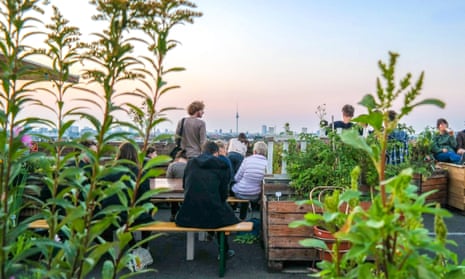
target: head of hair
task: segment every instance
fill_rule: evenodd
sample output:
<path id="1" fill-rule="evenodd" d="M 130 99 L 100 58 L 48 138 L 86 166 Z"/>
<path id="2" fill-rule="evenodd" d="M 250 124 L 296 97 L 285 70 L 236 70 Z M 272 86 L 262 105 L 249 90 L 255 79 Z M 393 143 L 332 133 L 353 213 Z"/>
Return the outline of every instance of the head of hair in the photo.
<path id="1" fill-rule="evenodd" d="M 448 124 L 447 120 L 443 118 L 439 118 L 437 121 L 436 127 L 439 128 L 440 124 L 444 124 L 448 125 Z"/>
<path id="2" fill-rule="evenodd" d="M 243 143 L 246 143 L 247 142 L 247 138 L 245 134 L 246 133 L 240 133 L 238 136 L 238 140 Z"/>
<path id="3" fill-rule="evenodd" d="M 353 106 L 348 104 L 347 104 L 343 106 L 342 111 L 343 115 L 345 116 L 352 117 L 354 116 L 354 112 L 355 110 Z"/>
<path id="4" fill-rule="evenodd" d="M 204 110 L 205 105 L 204 105 L 203 101 L 194 101 L 188 106 L 187 111 L 189 115 L 193 115 L 197 112 L 203 110 Z"/>
<path id="5" fill-rule="evenodd" d="M 226 148 L 226 147 L 225 143 L 221 140 L 216 140 L 215 142 L 219 149 L 222 148 Z"/>
<path id="6" fill-rule="evenodd" d="M 87 139 L 82 141 L 79 143 L 88 148 L 97 144 L 96 143 L 95 141 L 90 139 Z"/>
<path id="7" fill-rule="evenodd" d="M 217 144 L 213 141 L 206 141 L 202 147 L 202 152 L 210 155 L 214 155 L 213 154 L 218 152 L 219 150 L 219 148 Z"/>
<path id="8" fill-rule="evenodd" d="M 118 154 L 116 158 L 117 160 L 124 159 L 129 160 L 137 163 L 138 161 L 138 154 L 137 150 L 133 144 L 129 142 L 123 142 L 119 147 Z"/>
<path id="9" fill-rule="evenodd" d="M 155 146 L 149 146 L 146 151 L 147 156 L 148 155 L 154 152 L 156 152 L 156 150 Z"/>
<path id="10" fill-rule="evenodd" d="M 255 154 L 259 154 L 265 156 L 266 156 L 267 152 L 267 145 L 266 143 L 262 141 L 259 141 L 255 143 L 253 147 L 253 151 Z"/>
<path id="11" fill-rule="evenodd" d="M 183 149 L 179 151 L 176 154 L 174 159 L 176 159 L 174 160 L 178 159 L 182 158 L 187 159 L 186 151 Z"/>
<path id="12" fill-rule="evenodd" d="M 388 116 L 390 121 L 394 121 L 397 115 L 397 113 L 393 110 L 389 110 L 388 112 Z"/>

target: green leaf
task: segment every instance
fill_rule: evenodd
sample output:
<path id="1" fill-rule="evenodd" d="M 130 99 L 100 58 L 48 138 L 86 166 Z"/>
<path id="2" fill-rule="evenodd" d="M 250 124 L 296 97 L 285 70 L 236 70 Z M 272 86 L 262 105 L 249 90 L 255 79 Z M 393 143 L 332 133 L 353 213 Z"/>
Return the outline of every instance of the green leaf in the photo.
<path id="1" fill-rule="evenodd" d="M 367 226 L 371 228 L 379 229 L 383 227 L 385 224 L 385 222 L 383 220 L 379 221 L 372 220 L 368 220 L 366 223 Z"/>
<path id="2" fill-rule="evenodd" d="M 346 130 L 342 132 L 341 136 L 341 140 L 345 143 L 355 148 L 360 149 L 366 152 L 370 155 L 372 156 L 373 155 L 372 150 L 368 145 L 364 139 L 359 134 L 357 130 Z"/>
<path id="3" fill-rule="evenodd" d="M 310 238 L 308 239 L 301 240 L 300 239 L 299 244 L 305 247 L 316 248 L 327 250 L 328 250 L 328 248 L 327 244 L 323 241 L 319 239 Z"/>

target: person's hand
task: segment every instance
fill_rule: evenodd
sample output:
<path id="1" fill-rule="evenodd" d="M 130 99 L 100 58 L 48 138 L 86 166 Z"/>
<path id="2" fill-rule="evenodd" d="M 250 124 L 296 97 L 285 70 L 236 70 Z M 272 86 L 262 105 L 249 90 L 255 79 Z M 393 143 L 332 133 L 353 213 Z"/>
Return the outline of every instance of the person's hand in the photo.
<path id="1" fill-rule="evenodd" d="M 443 153 L 446 153 L 447 151 L 446 147 L 445 149 L 444 147 L 442 150 Z"/>

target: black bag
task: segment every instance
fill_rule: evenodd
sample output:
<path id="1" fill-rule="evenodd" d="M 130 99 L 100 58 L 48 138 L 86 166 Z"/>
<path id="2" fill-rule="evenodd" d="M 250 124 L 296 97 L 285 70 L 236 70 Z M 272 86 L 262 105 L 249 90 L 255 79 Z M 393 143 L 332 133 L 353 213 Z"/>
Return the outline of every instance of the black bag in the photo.
<path id="1" fill-rule="evenodd" d="M 176 146 L 170 151 L 169 155 L 174 159 L 177 153 L 182 150 L 181 145 L 181 139 L 183 131 L 183 127 L 185 119 L 184 117 L 181 122 L 180 130 L 179 134 L 176 134 L 176 138 L 175 140 Z"/>

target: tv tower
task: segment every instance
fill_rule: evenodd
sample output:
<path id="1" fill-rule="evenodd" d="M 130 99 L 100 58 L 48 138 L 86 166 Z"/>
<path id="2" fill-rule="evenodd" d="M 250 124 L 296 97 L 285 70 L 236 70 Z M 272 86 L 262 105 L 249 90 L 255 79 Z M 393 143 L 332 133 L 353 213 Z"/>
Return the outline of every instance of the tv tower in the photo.
<path id="1" fill-rule="evenodd" d="M 238 106 L 236 103 L 236 135 L 240 134 L 238 132 L 238 123 L 239 117 L 238 110 Z"/>

